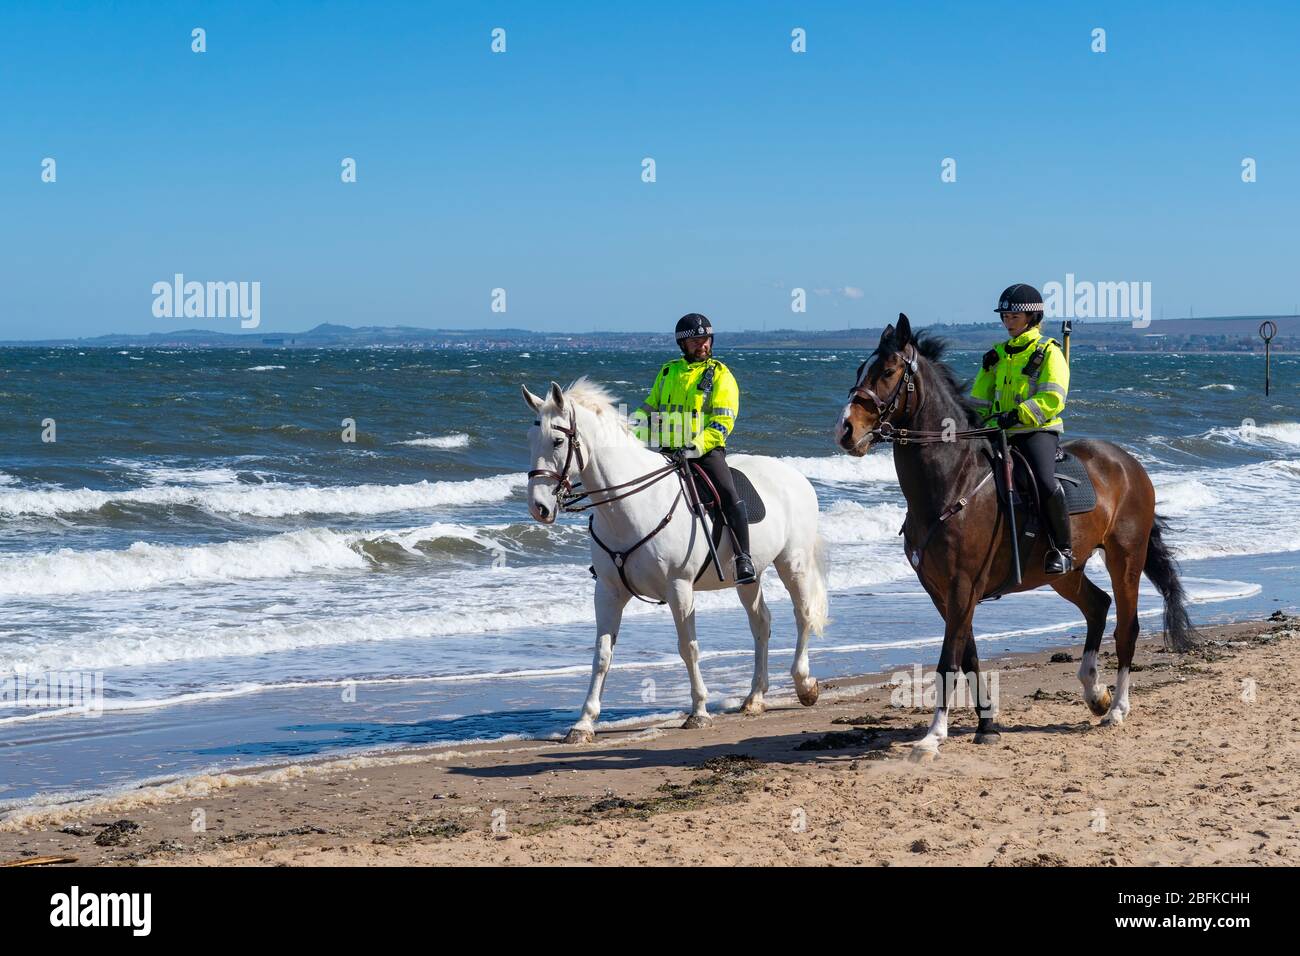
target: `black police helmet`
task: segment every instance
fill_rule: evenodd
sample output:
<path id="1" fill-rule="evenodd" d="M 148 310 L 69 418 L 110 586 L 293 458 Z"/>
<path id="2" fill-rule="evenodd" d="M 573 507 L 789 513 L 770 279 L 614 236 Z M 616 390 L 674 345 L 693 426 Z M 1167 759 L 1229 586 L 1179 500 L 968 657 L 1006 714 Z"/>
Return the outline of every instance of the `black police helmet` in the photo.
<path id="1" fill-rule="evenodd" d="M 685 339 L 706 336 L 712 337 L 714 333 L 713 328 L 707 317 L 698 313 L 689 313 L 677 321 L 675 332 L 675 339 L 681 348 Z"/>
<path id="2" fill-rule="evenodd" d="M 1036 325 L 1043 319 L 1044 303 L 1042 297 L 1038 290 L 1032 286 L 1022 283 L 1018 283 L 1009 287 L 1002 292 L 994 311 L 1000 314 L 1007 312 L 1017 313 L 1021 312 L 1030 313 L 1030 325 Z"/>

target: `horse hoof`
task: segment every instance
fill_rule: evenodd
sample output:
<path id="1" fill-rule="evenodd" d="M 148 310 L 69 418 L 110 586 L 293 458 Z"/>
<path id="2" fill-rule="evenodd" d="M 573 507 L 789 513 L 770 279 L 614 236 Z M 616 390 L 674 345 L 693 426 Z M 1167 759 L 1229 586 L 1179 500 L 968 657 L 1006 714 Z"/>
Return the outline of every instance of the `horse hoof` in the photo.
<path id="1" fill-rule="evenodd" d="M 1094 700 L 1085 700 L 1092 713 L 1097 716 L 1104 716 L 1109 712 L 1112 701 L 1112 694 L 1108 687 L 1103 695 Z"/>
<path id="2" fill-rule="evenodd" d="M 704 728 L 711 724 L 711 719 L 706 716 L 694 715 L 690 715 L 680 727 L 684 730 L 694 730 Z"/>
<path id="3" fill-rule="evenodd" d="M 909 756 L 909 762 L 916 764 L 927 764 L 935 761 L 938 756 L 938 748 L 919 745 L 914 745 L 911 750 Z"/>
<path id="4" fill-rule="evenodd" d="M 595 738 L 594 732 L 590 730 L 572 728 L 568 733 L 564 739 L 564 744 L 584 744 L 593 742 Z"/>
<path id="5" fill-rule="evenodd" d="M 1000 733 L 996 731 L 990 731 L 981 733 L 977 732 L 974 738 L 974 742 L 978 745 L 995 744 L 999 743 L 1001 739 Z"/>
<path id="6" fill-rule="evenodd" d="M 1124 715 L 1114 712 L 1107 712 L 1101 721 L 1100 726 L 1108 728 L 1116 728 L 1122 726 L 1124 719 Z"/>
<path id="7" fill-rule="evenodd" d="M 814 679 L 808 687 L 796 687 L 797 695 L 800 702 L 803 706 L 810 707 L 815 705 L 820 695 L 820 684 Z"/>
<path id="8" fill-rule="evenodd" d="M 758 716 L 764 713 L 765 708 L 763 702 L 752 698 L 747 698 L 741 708 L 741 713 L 746 716 Z"/>

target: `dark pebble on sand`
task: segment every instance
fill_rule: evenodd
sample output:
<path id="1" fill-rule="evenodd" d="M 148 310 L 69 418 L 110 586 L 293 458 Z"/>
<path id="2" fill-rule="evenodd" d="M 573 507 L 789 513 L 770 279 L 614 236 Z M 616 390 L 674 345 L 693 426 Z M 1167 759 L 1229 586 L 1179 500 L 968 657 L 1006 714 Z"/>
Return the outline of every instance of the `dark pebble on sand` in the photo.
<path id="1" fill-rule="evenodd" d="M 134 821 L 126 820 L 120 820 L 109 824 L 96 824 L 104 829 L 94 838 L 94 843 L 99 846 L 118 846 L 127 844 L 131 834 L 140 829 L 140 825 Z"/>

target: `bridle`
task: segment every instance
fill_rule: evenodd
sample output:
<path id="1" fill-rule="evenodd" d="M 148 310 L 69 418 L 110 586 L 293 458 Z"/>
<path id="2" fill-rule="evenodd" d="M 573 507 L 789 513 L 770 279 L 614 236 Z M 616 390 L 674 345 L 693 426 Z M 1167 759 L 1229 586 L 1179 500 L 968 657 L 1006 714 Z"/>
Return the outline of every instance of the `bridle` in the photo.
<path id="1" fill-rule="evenodd" d="M 916 388 L 919 372 L 918 354 L 914 344 L 909 342 L 903 354 L 904 362 L 903 372 L 888 401 L 882 401 L 875 391 L 858 382 L 849 392 L 850 403 L 856 403 L 877 413 L 877 423 L 858 441 L 856 448 L 868 442 L 872 445 L 883 442 L 901 445 L 934 443 L 987 437 L 999 433 L 999 428 L 981 428 L 952 431 L 944 430 L 920 430 L 895 427 L 892 420 L 895 414 L 906 413 Z M 918 414 L 924 404 L 926 393 L 922 392 L 916 410 Z"/>
<path id="2" fill-rule="evenodd" d="M 586 463 L 576 421 L 576 412 L 570 409 L 568 428 L 558 425 L 552 426 L 556 431 L 565 436 L 567 444 L 564 463 L 559 470 L 543 469 L 532 469 L 527 474 L 528 479 L 549 478 L 555 482 L 554 488 L 559 512 L 578 513 L 628 497 L 648 488 L 677 470 L 679 466 L 676 461 L 628 481 L 606 487 L 579 491 L 575 486 L 570 476 L 575 459 L 580 473 L 585 467 Z M 605 498 L 596 501 L 591 496 L 605 493 Z M 607 493 L 628 489 L 622 493 L 613 495 Z M 533 424 L 540 426 L 542 422 L 538 418 Z M 578 504 L 584 499 L 589 499 L 585 504 Z"/>
<path id="3" fill-rule="evenodd" d="M 540 469 L 531 470 L 526 474 L 530 480 L 538 477 L 549 478 L 556 482 L 554 489 L 557 500 L 562 504 L 574 494 L 573 484 L 570 478 L 573 463 L 576 456 L 579 472 L 585 468 L 585 461 L 576 423 L 576 412 L 571 408 L 568 428 L 558 425 L 553 426 L 556 431 L 566 436 L 567 443 L 565 461 L 560 470 Z M 540 426 L 542 421 L 538 418 L 533 424 Z"/>
<path id="4" fill-rule="evenodd" d="M 887 401 L 883 401 L 875 391 L 862 384 L 862 378 L 849 392 L 849 399 L 851 404 L 856 402 L 869 410 L 875 410 L 877 417 L 876 425 L 863 438 L 874 444 L 883 441 L 895 441 L 897 435 L 907 435 L 907 430 L 895 429 L 891 419 L 899 410 L 900 398 L 902 403 L 902 413 L 906 411 L 916 390 L 915 378 L 920 370 L 915 346 L 909 342 L 904 353 L 904 365 L 902 374 Z"/>

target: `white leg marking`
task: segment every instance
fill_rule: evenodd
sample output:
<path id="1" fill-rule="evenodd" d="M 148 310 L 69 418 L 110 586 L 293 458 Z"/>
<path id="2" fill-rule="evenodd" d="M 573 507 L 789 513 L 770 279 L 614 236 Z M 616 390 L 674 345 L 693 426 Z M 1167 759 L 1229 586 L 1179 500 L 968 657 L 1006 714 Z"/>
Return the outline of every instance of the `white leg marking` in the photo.
<path id="1" fill-rule="evenodd" d="M 1098 691 L 1099 677 L 1099 672 L 1097 664 L 1098 651 L 1084 651 L 1078 672 L 1078 677 L 1082 684 L 1085 701 L 1096 702 L 1102 694 Z M 1101 684 L 1101 689 L 1105 691 L 1105 685 Z"/>
<path id="2" fill-rule="evenodd" d="M 1129 668 L 1125 667 L 1119 669 L 1114 697 L 1110 709 L 1103 719 L 1103 724 L 1118 726 L 1123 723 L 1130 709 L 1129 695 L 1130 681 L 1130 675 Z"/>
<path id="3" fill-rule="evenodd" d="M 941 742 L 948 737 L 948 707 L 937 707 L 930 727 L 925 737 L 914 745 L 913 752 L 922 751 L 933 753 L 937 753 Z"/>

